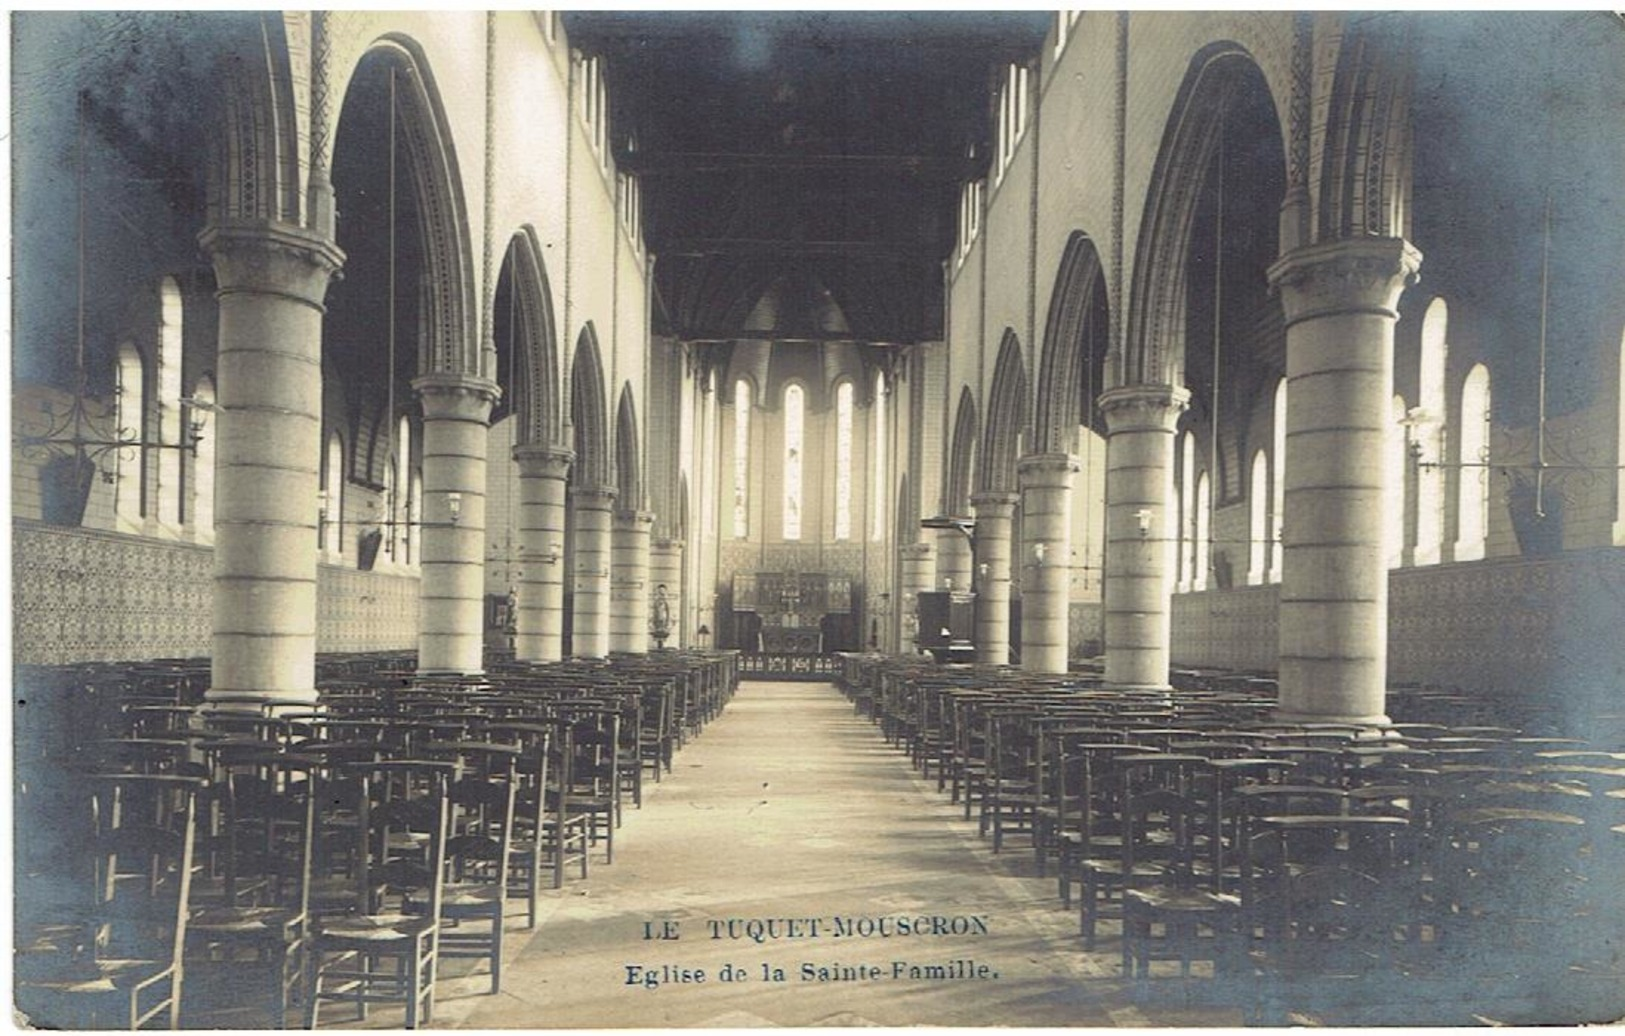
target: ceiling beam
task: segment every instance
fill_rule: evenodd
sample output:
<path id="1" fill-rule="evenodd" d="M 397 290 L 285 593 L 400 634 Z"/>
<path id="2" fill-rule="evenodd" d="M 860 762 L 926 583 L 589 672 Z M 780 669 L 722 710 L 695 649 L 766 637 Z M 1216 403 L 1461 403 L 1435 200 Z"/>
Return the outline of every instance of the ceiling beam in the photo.
<path id="1" fill-rule="evenodd" d="M 692 331 L 677 329 L 677 337 L 686 342 L 695 343 L 755 341 L 814 344 L 847 342 L 881 348 L 899 348 L 915 343 L 917 335 L 895 335 L 880 339 L 865 337 L 848 332 L 836 332 L 801 330 L 736 330 L 732 331 L 700 330 Z"/>
<path id="2" fill-rule="evenodd" d="M 735 173 L 743 171 L 808 171 L 873 175 L 898 175 L 933 181 L 958 182 L 978 176 L 978 164 L 970 159 L 924 155 L 808 154 L 711 152 L 621 152 L 616 155 L 617 169 L 643 176 L 666 176 L 702 173 Z"/>
<path id="3" fill-rule="evenodd" d="M 939 263 L 946 253 L 942 248 L 933 249 L 921 243 L 895 243 L 880 241 L 816 241 L 783 239 L 724 238 L 674 238 L 666 240 L 652 239 L 649 247 L 659 258 L 706 258 L 722 256 L 823 257 L 905 263 Z"/>

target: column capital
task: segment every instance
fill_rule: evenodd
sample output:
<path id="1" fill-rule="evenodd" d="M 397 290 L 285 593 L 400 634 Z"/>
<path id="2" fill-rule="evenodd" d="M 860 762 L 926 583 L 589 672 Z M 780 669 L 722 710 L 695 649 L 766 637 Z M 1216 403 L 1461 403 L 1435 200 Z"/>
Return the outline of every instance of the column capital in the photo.
<path id="1" fill-rule="evenodd" d="M 990 516 L 1009 517 L 1020 499 L 1019 494 L 1007 492 L 984 491 L 971 495 L 970 502 L 979 516 Z"/>
<path id="2" fill-rule="evenodd" d="M 568 494 L 571 501 L 578 508 L 592 510 L 612 511 L 618 492 L 615 487 L 583 485 L 570 487 Z"/>
<path id="3" fill-rule="evenodd" d="M 513 447 L 512 455 L 519 468 L 522 477 L 536 477 L 562 480 L 566 478 L 571 464 L 575 457 L 574 451 L 565 447 L 543 444 L 520 444 Z"/>
<path id="4" fill-rule="evenodd" d="M 934 551 L 934 545 L 926 542 L 918 542 L 898 546 L 899 556 L 904 559 L 915 559 L 926 560 L 930 558 Z"/>
<path id="5" fill-rule="evenodd" d="M 448 372 L 432 372 L 413 379 L 412 386 L 422 400 L 425 418 L 429 420 L 449 420 L 488 424 L 492 407 L 501 394 L 500 388 L 494 381 L 474 375 Z"/>
<path id="6" fill-rule="evenodd" d="M 1266 272 L 1270 283 L 1281 293 L 1286 325 L 1323 316 L 1365 313 L 1398 319 L 1398 299 L 1405 288 L 1415 282 L 1423 255 L 1404 238 L 1370 237 L 1324 242 L 1293 250 L 1275 262 Z"/>
<path id="7" fill-rule="evenodd" d="M 628 509 L 615 511 L 614 520 L 618 526 L 635 528 L 639 526 L 647 528 L 652 526 L 654 518 L 653 512 L 644 510 Z"/>
<path id="8" fill-rule="evenodd" d="M 211 223 L 198 237 L 199 245 L 211 260 L 217 283 L 217 295 L 245 292 L 286 296 L 321 310 L 330 281 L 343 264 L 346 255 L 330 237 L 293 225 L 270 221 L 227 221 Z"/>
<path id="9" fill-rule="evenodd" d="M 658 538 L 651 541 L 651 551 L 670 552 L 678 552 L 683 550 L 687 544 L 680 538 Z"/>
<path id="10" fill-rule="evenodd" d="M 1017 466 L 1019 484 L 1024 488 L 1035 487 L 1070 488 L 1073 476 L 1081 470 L 1081 462 L 1077 456 L 1064 453 L 1029 454 L 1019 459 Z"/>
<path id="11" fill-rule="evenodd" d="M 1108 429 L 1111 433 L 1134 431 L 1173 431 L 1179 416 L 1189 405 L 1190 393 L 1184 387 L 1159 384 L 1142 384 L 1125 386 L 1108 390 L 1099 397 L 1098 404 L 1107 421 Z"/>

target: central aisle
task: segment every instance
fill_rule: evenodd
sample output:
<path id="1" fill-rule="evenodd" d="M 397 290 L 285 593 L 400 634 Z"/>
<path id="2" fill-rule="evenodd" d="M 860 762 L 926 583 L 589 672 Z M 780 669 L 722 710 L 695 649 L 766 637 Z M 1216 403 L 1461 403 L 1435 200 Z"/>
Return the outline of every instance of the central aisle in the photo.
<path id="1" fill-rule="evenodd" d="M 500 996 L 454 996 L 437 1004 L 435 1025 L 475 1028 L 879 1025 L 1142 1025 L 1150 1021 L 1123 998 L 1105 955 L 1083 955 L 1076 939 L 1076 914 L 1057 908 L 1053 883 L 1029 877 L 1031 854 L 1017 848 L 995 858 L 944 795 L 915 777 L 906 760 L 828 684 L 745 683 L 719 719 L 677 756 L 674 770 L 659 786 L 646 781 L 644 809 L 628 811 L 613 866 L 594 865 L 589 880 L 568 883 L 535 933 L 517 933 Z M 704 971 L 704 982 L 628 983 L 630 965 L 664 979 Z M 844 969 L 845 980 L 818 982 L 802 978 L 803 965 Z M 927 935 L 877 934 L 924 921 Z M 671 922 L 679 938 L 649 940 Z M 722 981 L 727 964 L 743 972 L 743 980 Z M 1159 1012 L 1158 1025 L 1195 1022 Z M 784 982 L 764 980 L 764 969 L 782 971 Z M 771 934 L 743 922 L 774 921 Z M 860 965 L 879 977 L 851 978 Z M 730 918 L 739 938 L 726 937 Z"/>

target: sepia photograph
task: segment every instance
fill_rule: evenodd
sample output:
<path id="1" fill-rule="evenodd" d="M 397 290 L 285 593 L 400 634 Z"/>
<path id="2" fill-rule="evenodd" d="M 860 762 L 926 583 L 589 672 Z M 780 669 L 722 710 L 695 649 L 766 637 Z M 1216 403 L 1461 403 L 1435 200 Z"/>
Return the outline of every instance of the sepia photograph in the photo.
<path id="1" fill-rule="evenodd" d="M 1034 10 L 10 11 L 11 1017 L 17 1029 L 1333 1028 L 1614 1025 L 1625 1019 L 1625 17 L 1611 11 Z"/>

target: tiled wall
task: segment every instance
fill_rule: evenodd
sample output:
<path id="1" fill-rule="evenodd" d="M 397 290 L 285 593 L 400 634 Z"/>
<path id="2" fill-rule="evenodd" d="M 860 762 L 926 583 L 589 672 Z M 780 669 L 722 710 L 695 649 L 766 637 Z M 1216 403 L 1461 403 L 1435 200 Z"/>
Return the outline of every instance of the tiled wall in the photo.
<path id="1" fill-rule="evenodd" d="M 1513 558 L 1395 570 L 1390 577 L 1389 656 L 1390 679 L 1501 692 L 1560 693 L 1573 700 L 1625 699 L 1625 549 L 1604 548 L 1549 558 Z M 1276 667 L 1278 585 L 1174 595 L 1173 604 L 1173 663 L 1270 672 Z"/>
<path id="2" fill-rule="evenodd" d="M 18 664 L 62 664 L 81 661 L 205 656 L 210 653 L 212 551 L 207 548 L 111 533 L 53 527 L 20 520 L 13 523 L 13 652 Z M 419 580 L 415 577 L 321 566 L 318 579 L 318 648 L 320 652 L 411 649 L 417 641 Z"/>

